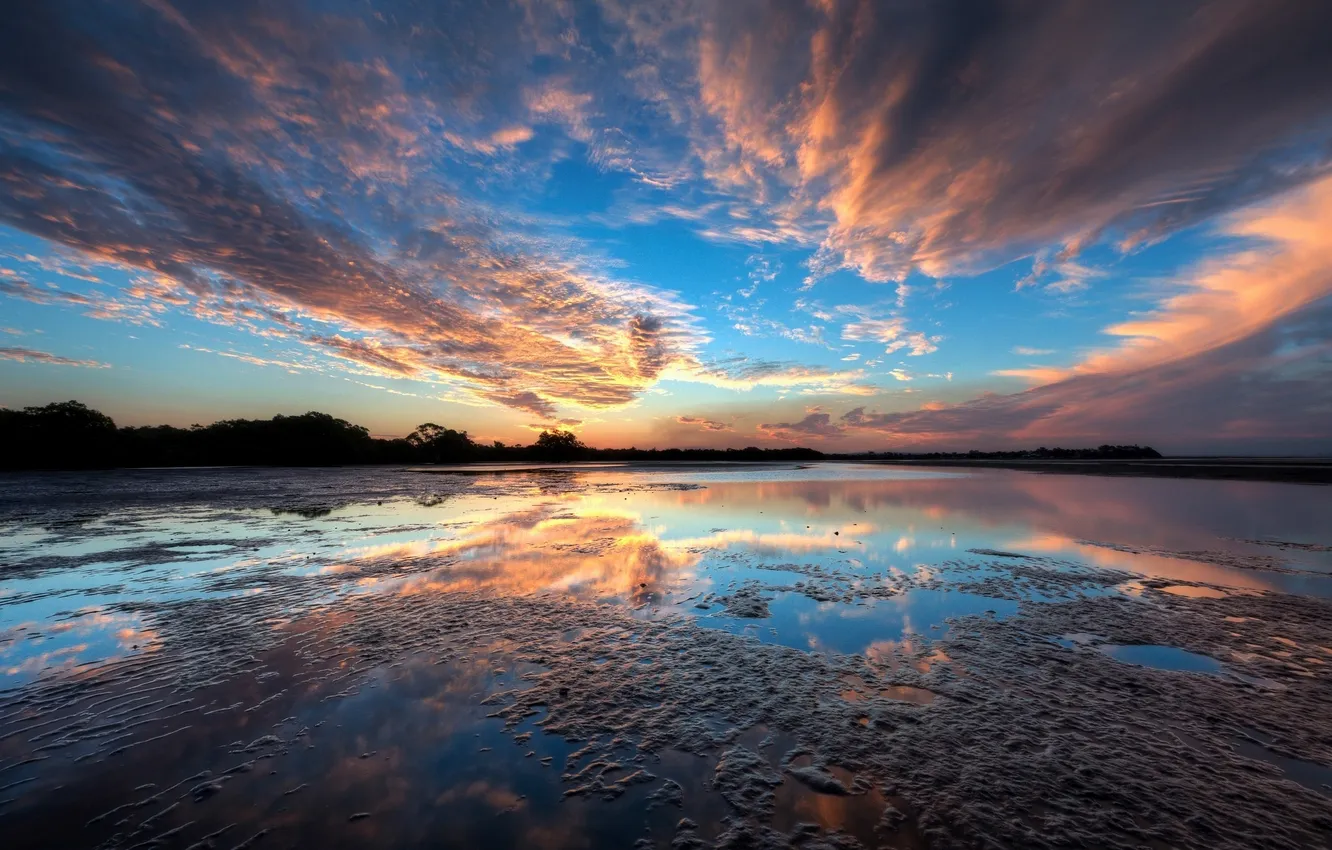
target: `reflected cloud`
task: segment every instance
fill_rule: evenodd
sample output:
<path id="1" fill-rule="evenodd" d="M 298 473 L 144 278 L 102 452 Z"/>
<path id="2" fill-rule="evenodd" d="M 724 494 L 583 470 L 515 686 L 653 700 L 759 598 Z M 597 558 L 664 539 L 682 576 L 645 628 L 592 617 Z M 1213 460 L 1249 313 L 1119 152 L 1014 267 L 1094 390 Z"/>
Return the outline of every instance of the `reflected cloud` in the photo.
<path id="1" fill-rule="evenodd" d="M 404 594 L 482 590 L 510 595 L 569 593 L 588 598 L 617 596 L 632 601 L 644 599 L 699 562 L 698 554 L 668 548 L 632 515 L 579 510 L 576 506 L 553 506 L 478 523 L 456 540 L 415 541 L 348 553 L 360 561 L 441 561 L 447 565 L 405 580 L 397 592 Z"/>

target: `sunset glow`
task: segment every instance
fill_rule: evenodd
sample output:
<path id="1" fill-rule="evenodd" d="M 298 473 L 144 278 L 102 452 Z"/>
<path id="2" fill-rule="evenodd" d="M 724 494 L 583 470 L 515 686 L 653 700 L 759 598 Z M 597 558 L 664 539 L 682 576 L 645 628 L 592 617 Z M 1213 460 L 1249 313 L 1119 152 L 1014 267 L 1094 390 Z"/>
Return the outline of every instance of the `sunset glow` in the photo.
<path id="1" fill-rule="evenodd" d="M 53 0 L 11 9 L 0 44 L 0 407 L 79 399 L 127 426 L 325 411 L 391 437 L 433 420 L 487 441 L 530 442 L 534 430 L 571 429 L 593 446 L 808 446 L 833 451 L 1144 443 L 1172 453 L 1322 453 L 1332 450 L 1332 4 L 1279 2 L 1011 4 L 820 2 L 562 2 L 473 3 L 145 0 L 87 5 Z"/>

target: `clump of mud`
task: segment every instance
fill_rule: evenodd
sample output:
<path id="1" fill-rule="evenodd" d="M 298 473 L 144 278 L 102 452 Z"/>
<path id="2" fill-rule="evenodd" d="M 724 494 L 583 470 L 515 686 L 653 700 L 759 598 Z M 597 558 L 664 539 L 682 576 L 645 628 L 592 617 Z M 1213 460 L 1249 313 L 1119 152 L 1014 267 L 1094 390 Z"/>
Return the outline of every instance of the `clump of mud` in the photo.
<path id="1" fill-rule="evenodd" d="M 768 604 L 769 600 L 762 595 L 764 589 L 756 582 L 748 582 L 731 594 L 717 597 L 716 601 L 722 604 L 727 614 L 735 617 L 757 619 L 763 619 L 770 616 Z"/>

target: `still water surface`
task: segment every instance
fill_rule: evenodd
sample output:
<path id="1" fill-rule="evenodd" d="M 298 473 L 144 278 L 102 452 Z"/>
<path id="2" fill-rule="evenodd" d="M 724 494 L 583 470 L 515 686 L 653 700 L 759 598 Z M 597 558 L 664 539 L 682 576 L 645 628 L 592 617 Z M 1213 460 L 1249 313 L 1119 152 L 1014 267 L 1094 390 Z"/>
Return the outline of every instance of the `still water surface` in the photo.
<path id="1" fill-rule="evenodd" d="M 514 469 L 460 475 L 399 469 L 162 471 L 7 477 L 0 501 L 0 684 L 11 697 L 118 663 L 173 651 L 173 633 L 160 627 L 162 612 L 191 601 L 273 598 L 260 628 L 312 635 L 351 598 L 465 594 L 601 603 L 646 622 L 680 620 L 804 652 L 892 661 L 921 672 L 945 662 L 957 617 L 1010 618 L 1026 604 L 1118 595 L 1140 606 L 1145 587 L 1200 600 L 1276 592 L 1321 599 L 1332 595 L 1332 489 L 1294 485 L 1043 475 L 1001 470 L 949 471 L 831 464 L 812 466 Z M 639 838 L 668 843 L 683 811 L 707 840 L 723 830 L 727 804 L 704 788 L 717 758 L 682 752 L 654 752 L 650 772 L 680 782 L 683 801 L 650 807 L 651 784 L 630 785 L 612 802 L 582 795 L 567 799 L 560 772 L 580 744 L 541 732 L 538 715 L 506 730 L 483 703 L 488 695 L 526 687 L 524 673 L 540 670 L 520 647 L 499 642 L 445 659 L 412 655 L 370 670 L 365 685 L 330 702 L 327 692 L 288 687 L 270 695 L 260 680 L 211 682 L 205 704 L 262 703 L 242 716 L 218 714 L 152 749 L 152 764 L 131 755 L 44 770 L 22 765 L 21 735 L 0 740 L 0 814 L 59 831 L 121 804 L 125 783 L 161 785 L 164 763 L 184 778 L 234 744 L 257 739 L 268 727 L 319 730 L 286 749 L 279 767 L 253 766 L 214 801 L 191 800 L 190 835 L 239 824 L 224 834 L 232 847 L 257 830 L 298 823 L 315 845 L 372 840 L 399 846 L 506 844 L 626 846 Z M 848 796 L 789 781 L 778 786 L 777 829 L 809 821 L 872 841 L 887 799 L 881 790 Z M 1051 637 L 1068 652 L 1098 651 L 1122 662 L 1196 675 L 1227 675 L 1224 661 L 1173 647 Z M 844 700 L 873 694 L 935 712 L 930 690 L 896 686 L 845 691 Z M 790 730 L 737 729 L 737 740 L 762 749 L 777 770 Z M 276 683 L 299 672 L 280 644 L 265 660 Z M 1027 563 L 1071 579 L 1013 580 Z M 70 828 L 60 839 L 75 847 L 104 835 Z M 894 839 L 900 847 L 916 842 L 909 821 Z M 1084 570 L 1113 579 L 1082 580 Z M 1004 577 L 1004 593 L 985 582 Z"/>

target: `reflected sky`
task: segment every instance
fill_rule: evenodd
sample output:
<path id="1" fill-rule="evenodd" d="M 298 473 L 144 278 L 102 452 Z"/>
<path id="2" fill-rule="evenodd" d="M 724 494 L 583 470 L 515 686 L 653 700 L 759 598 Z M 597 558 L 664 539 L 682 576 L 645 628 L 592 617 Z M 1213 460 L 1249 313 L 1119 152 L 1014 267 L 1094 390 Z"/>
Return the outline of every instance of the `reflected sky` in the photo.
<path id="1" fill-rule="evenodd" d="M 264 829 L 327 847 L 623 847 L 642 836 L 668 847 L 682 817 L 696 821 L 698 837 L 713 841 L 734 812 L 711 783 L 730 746 L 756 752 L 777 779 L 775 828 L 815 821 L 877 847 L 886 804 L 903 811 L 898 846 L 920 846 L 912 807 L 834 758 L 799 750 L 791 733 L 704 712 L 696 725 L 711 747 L 679 736 L 664 750 L 644 749 L 617 734 L 579 741 L 545 727 L 571 689 L 542 685 L 560 673 L 642 669 L 647 703 L 659 701 L 657 676 L 710 676 L 715 660 L 755 650 L 789 664 L 828 663 L 832 688 L 807 695 L 857 734 L 880 734 L 883 717 L 928 717 L 972 706 L 952 683 L 982 681 L 987 673 L 961 639 L 1007 627 L 983 621 L 1032 613 L 1023 604 L 1116 596 L 1146 612 L 1169 593 L 1190 604 L 1275 591 L 1332 595 L 1328 489 L 1293 485 L 1055 476 L 993 470 L 960 472 L 829 464 L 749 467 L 598 467 L 456 476 L 393 470 L 199 471 L 196 495 L 179 500 L 151 495 L 153 473 L 104 474 L 71 488 L 97 494 L 88 504 L 48 490 L 0 509 L 0 724 L 0 786 L 12 785 L 0 813 L 18 826 L 16 846 L 92 846 L 118 832 L 137 841 L 179 826 L 195 838 L 225 829 L 216 846 L 236 846 Z M 1304 676 L 1332 650 L 1283 636 L 1252 654 L 1210 654 L 1081 632 L 1036 635 L 1069 651 L 1062 663 L 1104 662 L 1119 669 L 1283 688 L 1250 675 L 1249 662 L 1298 661 Z M 212 658 L 203 646 L 217 640 L 241 661 L 173 693 L 177 658 Z M 505 637 L 483 606 L 512 597 L 532 625 Z M 574 698 L 616 713 L 638 692 L 574 688 Z M 132 823 L 95 820 L 151 792 L 163 786 L 159 815 L 133 808 Z M 644 770 L 655 777 L 573 794 L 582 770 L 603 771 L 609 784 Z M 715 641 L 722 649 L 691 667 L 670 659 Z M 1320 763 L 1271 762 L 1292 776 L 1320 778 Z M 513 716 L 514 693 L 534 688 L 541 701 Z M 77 694 L 52 712 L 26 695 Z M 680 785 L 679 801 L 651 805 L 670 780 Z M 178 473 L 161 473 L 166 493 L 188 484 Z"/>
<path id="2" fill-rule="evenodd" d="M 261 495 L 239 503 L 142 504 L 146 472 L 134 473 L 119 507 L 105 476 L 98 481 L 100 512 L 71 522 L 32 521 L 10 512 L 0 541 L 0 674 L 11 684 L 94 660 L 159 646 L 149 618 L 135 606 L 198 597 L 262 593 L 273 575 L 321 577 L 313 603 L 332 604 L 343 593 L 446 593 L 460 590 L 573 596 L 627 606 L 643 617 L 688 616 L 708 625 L 807 650 L 862 653 L 874 645 L 946 636 L 950 616 L 1012 614 L 1019 602 L 977 594 L 958 586 L 1031 559 L 1056 568 L 1102 567 L 1147 577 L 1253 592 L 1275 590 L 1322 595 L 1332 594 L 1332 552 L 1278 547 L 1253 541 L 1332 544 L 1332 500 L 1327 489 L 1279 484 L 1041 475 L 998 470 L 936 472 L 851 465 L 674 468 L 592 467 L 554 477 L 544 472 L 483 476 L 422 475 L 440 494 L 373 496 L 318 510 L 276 507 Z M 768 604 L 766 618 L 734 617 L 723 600 L 748 584 Z M 326 490 L 325 471 L 296 472 L 293 487 Z M 1081 589 L 1079 593 L 1134 592 L 1129 586 Z M 1172 592 L 1213 595 L 1186 583 Z M 233 470 L 197 474 L 236 477 Z"/>

